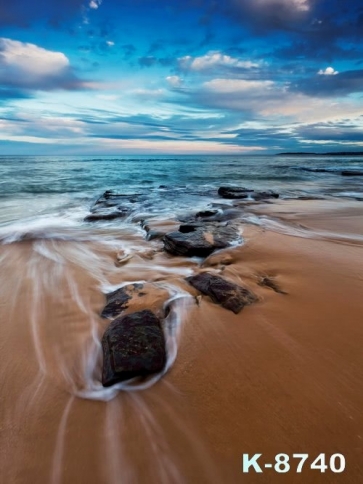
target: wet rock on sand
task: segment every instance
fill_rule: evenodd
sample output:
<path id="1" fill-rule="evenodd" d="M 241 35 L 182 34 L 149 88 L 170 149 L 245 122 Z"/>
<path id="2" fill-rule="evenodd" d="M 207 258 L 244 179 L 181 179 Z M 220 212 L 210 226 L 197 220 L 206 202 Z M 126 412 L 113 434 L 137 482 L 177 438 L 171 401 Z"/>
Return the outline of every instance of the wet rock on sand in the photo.
<path id="1" fill-rule="evenodd" d="M 215 250 L 224 248 L 231 245 L 240 239 L 239 231 L 234 225 L 223 225 L 215 223 L 197 223 L 182 224 L 178 231 L 172 232 L 165 235 L 163 239 L 164 245 L 164 249 L 168 252 L 174 255 L 189 256 L 196 256 L 205 257 L 211 254 Z"/>
<path id="2" fill-rule="evenodd" d="M 264 191 L 260 192 L 242 187 L 229 187 L 223 186 L 218 189 L 218 193 L 222 198 L 229 199 L 242 199 L 251 198 L 256 201 L 259 200 L 275 198 L 279 198 L 279 194 L 271 190 Z"/>
<path id="3" fill-rule="evenodd" d="M 187 282 L 204 294 L 209 296 L 213 302 L 219 304 L 225 308 L 232 311 L 236 314 L 240 312 L 243 308 L 245 306 L 257 301 L 257 297 L 252 292 L 245 288 L 228 281 L 225 279 L 207 272 L 204 272 L 197 275 L 186 278 Z"/>
<path id="4" fill-rule="evenodd" d="M 160 321 L 150 310 L 144 310 L 134 313 L 125 315 L 113 320 L 105 332 L 102 339 L 103 355 L 103 365 L 102 382 L 103 386 L 107 387 L 116 383 L 136 377 L 145 377 L 152 374 L 160 372 L 164 369 L 166 362 L 165 340 Z"/>

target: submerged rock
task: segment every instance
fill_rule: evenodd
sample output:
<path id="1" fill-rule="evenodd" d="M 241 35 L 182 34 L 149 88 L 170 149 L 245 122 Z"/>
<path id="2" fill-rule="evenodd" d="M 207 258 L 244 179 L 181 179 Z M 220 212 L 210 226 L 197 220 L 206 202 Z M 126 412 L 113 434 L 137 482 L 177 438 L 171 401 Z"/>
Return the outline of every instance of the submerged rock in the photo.
<path id="1" fill-rule="evenodd" d="M 245 306 L 257 301 L 257 297 L 249 290 L 238 285 L 228 281 L 221 277 L 207 272 L 204 272 L 197 275 L 186 278 L 187 282 L 204 294 L 209 296 L 213 302 L 219 304 L 225 308 L 232 311 L 236 314 L 240 312 L 243 308 Z"/>
<path id="2" fill-rule="evenodd" d="M 229 187 L 223 186 L 218 189 L 218 195 L 226 199 L 242 199 L 251 198 L 256 201 L 266 199 L 275 198 L 279 198 L 279 194 L 271 190 L 264 191 L 260 192 L 242 187 Z"/>
<path id="3" fill-rule="evenodd" d="M 245 187 L 231 187 L 221 186 L 218 190 L 218 195 L 219 195 L 224 198 L 230 199 L 239 198 L 247 198 L 253 191 L 254 190 L 243 188 Z"/>
<path id="4" fill-rule="evenodd" d="M 108 189 L 95 202 L 90 209 L 90 215 L 86 216 L 84 220 L 88 222 L 92 222 L 104 220 L 113 220 L 119 218 L 123 218 L 130 214 L 131 210 L 129 204 L 138 201 L 140 194 L 120 194 Z"/>
<path id="5" fill-rule="evenodd" d="M 160 372 L 164 369 L 166 362 L 165 340 L 160 321 L 150 310 L 145 310 L 122 316 L 113 320 L 105 332 L 102 339 L 103 355 L 103 363 L 102 384 L 106 387 L 136 377 L 143 377 Z"/>
<path id="6" fill-rule="evenodd" d="M 363 171 L 355 170 L 343 170 L 341 173 L 342 176 L 363 176 Z"/>
<path id="7" fill-rule="evenodd" d="M 199 222 L 186 224 L 181 225 L 178 232 L 172 232 L 165 235 L 163 239 L 164 245 L 164 249 L 168 252 L 174 255 L 207 257 L 215 250 L 224 248 L 229 246 L 240 240 L 239 232 L 237 228 L 231 225 L 224 225 Z"/>
<path id="8" fill-rule="evenodd" d="M 117 210 L 108 211 L 104 209 L 98 211 L 94 211 L 89 215 L 85 217 L 84 221 L 90 222 L 94 221 L 107 220 L 113 220 L 118 218 L 122 218 L 126 217 L 129 213 L 127 209 L 118 208 Z"/>
<path id="9" fill-rule="evenodd" d="M 218 214 L 218 210 L 204 210 L 197 212 L 195 215 L 196 218 L 208 218 L 213 216 L 217 214 Z"/>

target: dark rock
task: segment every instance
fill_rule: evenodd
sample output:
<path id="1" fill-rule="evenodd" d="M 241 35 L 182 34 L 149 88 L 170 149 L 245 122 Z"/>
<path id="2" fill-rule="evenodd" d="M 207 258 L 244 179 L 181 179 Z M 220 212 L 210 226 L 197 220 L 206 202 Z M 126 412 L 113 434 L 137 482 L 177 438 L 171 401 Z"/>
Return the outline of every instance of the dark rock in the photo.
<path id="1" fill-rule="evenodd" d="M 125 315 L 113 320 L 105 332 L 102 339 L 103 355 L 103 363 L 102 384 L 106 387 L 136 377 L 143 377 L 160 372 L 164 369 L 166 362 L 165 340 L 160 321 L 150 310 L 144 310 L 134 313 Z"/>
<path id="2" fill-rule="evenodd" d="M 101 208 L 106 208 L 119 205 L 120 203 L 124 203 L 130 201 L 134 202 L 139 200 L 141 194 L 136 193 L 128 194 L 124 194 L 116 193 L 112 190 L 108 190 L 101 195 L 96 201 L 91 209 L 92 211 L 93 209 L 97 210 Z"/>
<path id="3" fill-rule="evenodd" d="M 150 241 L 153 240 L 162 238 L 166 233 L 166 231 L 155 230 L 150 227 L 148 223 L 144 220 L 140 221 L 141 226 L 146 232 L 146 240 Z"/>
<path id="4" fill-rule="evenodd" d="M 119 218 L 124 218 L 130 213 L 130 209 L 125 206 L 128 202 L 131 195 L 121 194 L 114 193 L 112 190 L 108 190 L 100 197 L 97 200 L 90 209 L 91 215 L 86 216 L 84 220 L 88 222 L 92 222 L 106 220 L 113 220 Z M 122 201 L 123 205 L 120 205 Z"/>
<path id="5" fill-rule="evenodd" d="M 111 197 L 113 195 L 113 191 L 111 190 L 106 190 L 103 195 L 103 198 L 107 199 Z"/>
<path id="6" fill-rule="evenodd" d="M 102 209 L 105 209 L 113 207 L 117 207 L 118 203 L 117 201 L 106 201 L 108 200 L 101 202 L 96 202 L 93 207 L 92 206 L 90 210 L 93 214 L 93 212 L 96 212 Z"/>
<path id="7" fill-rule="evenodd" d="M 124 286 L 106 295 L 107 303 L 102 312 L 100 317 L 109 318 L 115 317 L 128 307 L 127 303 L 132 297 L 131 292 L 136 289 L 142 289 L 144 284 L 138 283 L 129 285 Z"/>
<path id="8" fill-rule="evenodd" d="M 188 223 L 184 223 L 179 226 L 179 232 L 183 233 L 187 233 L 194 232 L 197 230 L 201 229 L 207 226 L 202 222 L 196 222 L 192 221 Z"/>
<path id="9" fill-rule="evenodd" d="M 219 195 L 224 198 L 230 199 L 241 198 L 246 198 L 254 191 L 243 187 L 229 187 L 221 186 L 218 190 L 218 195 Z"/>
<path id="10" fill-rule="evenodd" d="M 206 257 L 215 250 L 227 247 L 239 240 L 240 237 L 238 229 L 231 225 L 210 224 L 200 223 L 185 224 L 180 226 L 179 232 L 172 232 L 165 235 L 163 239 L 164 245 L 164 249 L 168 252 L 175 255 Z"/>
<path id="11" fill-rule="evenodd" d="M 223 186 L 219 188 L 218 193 L 221 197 L 228 199 L 242 199 L 251 198 L 257 201 L 265 199 L 274 198 L 279 198 L 279 194 L 271 190 L 259 192 L 241 187 L 223 187 Z"/>
<path id="12" fill-rule="evenodd" d="M 304 171 L 318 173 L 334 173 L 334 170 L 323 168 L 302 167 L 298 167 L 294 169 L 297 169 L 301 171 Z"/>
<path id="13" fill-rule="evenodd" d="M 252 197 L 255 201 L 274 198 L 275 199 L 279 198 L 279 194 L 270 190 L 266 190 L 268 191 L 258 192 L 253 192 Z"/>
<path id="14" fill-rule="evenodd" d="M 147 241 L 149 241 L 163 238 L 165 236 L 165 232 L 162 232 L 153 230 L 149 230 L 147 233 L 146 238 Z"/>
<path id="15" fill-rule="evenodd" d="M 186 278 L 187 282 L 204 294 L 209 296 L 213 302 L 219 304 L 225 308 L 232 311 L 236 314 L 242 310 L 244 306 L 248 305 L 256 301 L 257 297 L 252 292 L 247 289 L 230 282 L 219 276 L 217 276 L 207 272 L 204 272 L 197 275 Z"/>
<path id="16" fill-rule="evenodd" d="M 160 185 L 159 188 L 162 189 L 167 189 L 167 186 L 165 185 Z"/>
<path id="17" fill-rule="evenodd" d="M 343 170 L 341 173 L 342 176 L 363 176 L 363 171 L 353 170 Z"/>
<path id="18" fill-rule="evenodd" d="M 207 218 L 215 215 L 218 214 L 218 210 L 204 210 L 196 213 L 195 217 L 198 218 Z"/>
<path id="19" fill-rule="evenodd" d="M 84 221 L 89 222 L 105 220 L 113 220 L 117 218 L 123 218 L 127 216 L 128 215 L 128 211 L 124 209 L 120 209 L 115 211 L 107 211 L 103 209 L 104 210 L 95 211 L 89 215 L 85 217 Z"/>

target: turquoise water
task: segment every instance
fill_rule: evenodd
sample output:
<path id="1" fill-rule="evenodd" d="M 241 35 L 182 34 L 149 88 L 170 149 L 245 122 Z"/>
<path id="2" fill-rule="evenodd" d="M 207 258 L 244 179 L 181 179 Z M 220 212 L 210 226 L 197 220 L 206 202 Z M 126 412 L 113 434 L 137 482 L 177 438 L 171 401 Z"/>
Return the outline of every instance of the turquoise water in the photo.
<path id="1" fill-rule="evenodd" d="M 237 185 L 249 188 L 278 190 L 282 197 L 315 196 L 349 198 L 363 198 L 363 176 L 341 176 L 341 170 L 363 171 L 363 157 L 351 156 L 334 157 L 328 156 L 207 156 L 124 156 L 86 157 L 0 156 L 0 225 L 11 223 L 46 218 L 63 223 L 83 223 L 83 219 L 93 201 L 106 190 L 113 189 L 119 193 L 137 195 L 137 201 L 128 202 L 134 215 L 139 212 L 150 215 L 159 213 L 172 215 L 181 211 L 204 207 L 218 199 L 216 191 L 220 185 Z"/>

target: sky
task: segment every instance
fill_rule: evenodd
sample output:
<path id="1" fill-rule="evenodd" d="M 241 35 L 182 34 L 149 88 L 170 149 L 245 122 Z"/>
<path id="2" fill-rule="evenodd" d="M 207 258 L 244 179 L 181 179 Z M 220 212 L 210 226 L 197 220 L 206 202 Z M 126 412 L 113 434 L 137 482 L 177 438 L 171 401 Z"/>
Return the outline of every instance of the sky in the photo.
<path id="1" fill-rule="evenodd" d="M 0 154 L 106 155 L 111 154 L 264 154 L 290 151 L 363 151 L 363 4 L 360 0 L 185 0 L 14 0 L 0 0 Z"/>

